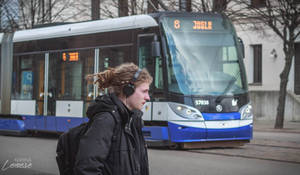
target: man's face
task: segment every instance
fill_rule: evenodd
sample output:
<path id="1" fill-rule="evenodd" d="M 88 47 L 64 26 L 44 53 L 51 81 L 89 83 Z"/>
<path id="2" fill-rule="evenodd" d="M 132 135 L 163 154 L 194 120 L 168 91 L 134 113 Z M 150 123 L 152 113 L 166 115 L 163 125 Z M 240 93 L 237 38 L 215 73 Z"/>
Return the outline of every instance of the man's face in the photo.
<path id="1" fill-rule="evenodd" d="M 149 94 L 149 83 L 144 82 L 136 87 L 134 92 L 133 95 L 129 96 L 126 101 L 128 106 L 131 110 L 136 109 L 141 110 L 143 106 L 146 102 L 150 100 Z"/>

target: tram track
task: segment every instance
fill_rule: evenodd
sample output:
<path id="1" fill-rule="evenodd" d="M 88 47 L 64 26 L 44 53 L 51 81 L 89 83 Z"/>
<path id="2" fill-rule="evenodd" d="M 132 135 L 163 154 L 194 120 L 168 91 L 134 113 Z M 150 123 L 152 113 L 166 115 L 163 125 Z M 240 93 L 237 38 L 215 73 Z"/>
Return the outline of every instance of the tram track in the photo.
<path id="1" fill-rule="evenodd" d="M 271 145 L 255 144 L 249 143 L 242 147 L 216 148 L 200 149 L 186 150 L 184 151 L 203 154 L 208 154 L 224 156 L 235 157 L 239 157 L 253 159 L 267 160 L 274 161 L 292 163 L 300 164 L 300 147 L 292 146 L 275 145 Z"/>
<path id="2" fill-rule="evenodd" d="M 259 146 L 264 147 L 270 147 L 281 148 L 286 149 L 284 148 L 289 149 L 293 149 L 300 150 L 300 147 L 296 146 L 288 146 L 274 145 L 270 145 L 260 144 L 250 143 L 249 145 Z"/>

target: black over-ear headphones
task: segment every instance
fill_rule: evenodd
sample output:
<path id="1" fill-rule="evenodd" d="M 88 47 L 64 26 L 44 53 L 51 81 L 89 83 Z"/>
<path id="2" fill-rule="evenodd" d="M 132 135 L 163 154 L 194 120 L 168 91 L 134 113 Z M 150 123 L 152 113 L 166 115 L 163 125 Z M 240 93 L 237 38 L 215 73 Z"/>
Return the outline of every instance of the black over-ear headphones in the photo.
<path id="1" fill-rule="evenodd" d="M 136 73 L 134 75 L 132 79 L 129 83 L 130 84 L 126 84 L 123 88 L 123 93 L 126 97 L 126 98 L 130 96 L 134 93 L 135 89 L 134 82 L 137 81 L 138 78 L 140 74 L 140 72 L 143 70 L 139 69 L 138 69 Z"/>

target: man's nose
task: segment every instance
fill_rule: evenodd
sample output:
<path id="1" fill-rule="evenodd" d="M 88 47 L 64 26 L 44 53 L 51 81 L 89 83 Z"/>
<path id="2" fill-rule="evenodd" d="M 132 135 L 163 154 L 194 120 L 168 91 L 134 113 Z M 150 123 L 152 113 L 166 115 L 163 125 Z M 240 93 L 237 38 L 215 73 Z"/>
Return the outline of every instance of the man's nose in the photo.
<path id="1" fill-rule="evenodd" d="M 147 101 L 150 101 L 150 97 L 148 93 L 147 93 L 145 97 L 146 102 Z"/>

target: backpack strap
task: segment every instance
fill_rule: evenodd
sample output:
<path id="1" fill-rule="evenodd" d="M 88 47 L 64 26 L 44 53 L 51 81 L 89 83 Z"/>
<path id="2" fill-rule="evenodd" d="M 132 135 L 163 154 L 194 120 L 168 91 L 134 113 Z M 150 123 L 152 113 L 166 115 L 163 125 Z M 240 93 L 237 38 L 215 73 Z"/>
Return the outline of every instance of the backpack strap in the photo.
<path id="1" fill-rule="evenodd" d="M 120 131 L 121 125 L 120 127 L 121 120 L 120 115 L 119 117 L 117 106 L 116 106 L 110 111 L 105 111 L 100 113 L 100 116 L 99 113 L 94 116 L 92 120 L 89 120 L 87 129 L 88 128 L 90 127 L 92 123 L 96 118 L 101 117 L 101 114 L 104 113 L 110 113 L 114 120 L 115 124 L 113 131 L 113 134 L 111 142 L 111 146 L 109 151 L 109 155 L 111 155 L 112 150 L 115 150 L 116 146 L 117 148 L 119 144 L 118 141 L 118 136 L 120 135 Z M 107 168 L 110 166 L 108 166 L 106 161 L 103 162 L 104 166 L 104 171 L 106 171 L 106 173 L 104 174 L 112 175 L 112 172 L 110 168 Z M 97 115 L 98 117 L 96 117 Z"/>
<path id="2" fill-rule="evenodd" d="M 105 111 L 95 114 L 93 118 L 88 121 L 86 129 L 83 133 L 83 134 L 86 133 L 86 132 L 90 127 L 92 125 L 93 121 L 102 116 L 101 115 L 101 114 L 108 113 L 110 113 L 114 120 L 115 124 L 113 131 L 112 141 L 115 141 L 117 138 L 119 132 L 117 131 L 120 127 L 121 119 L 119 113 L 118 115 L 118 110 L 117 106 L 113 106 L 115 107 L 111 110 Z M 114 144 L 111 146 L 115 146 Z"/>
<path id="3" fill-rule="evenodd" d="M 117 134 L 118 136 L 119 131 L 116 130 L 120 128 L 121 120 L 120 115 L 119 117 L 117 106 L 116 107 L 115 105 L 114 110 L 111 111 L 111 115 L 112 115 L 115 121 L 115 126 L 114 128 L 112 141 L 115 141 L 117 138 Z M 114 146 L 116 145 L 111 145 Z"/>

